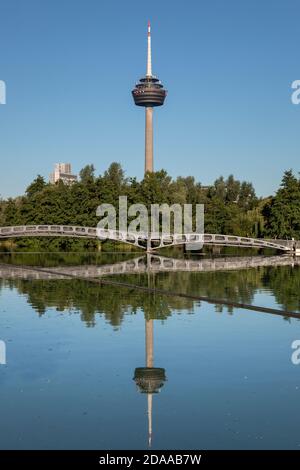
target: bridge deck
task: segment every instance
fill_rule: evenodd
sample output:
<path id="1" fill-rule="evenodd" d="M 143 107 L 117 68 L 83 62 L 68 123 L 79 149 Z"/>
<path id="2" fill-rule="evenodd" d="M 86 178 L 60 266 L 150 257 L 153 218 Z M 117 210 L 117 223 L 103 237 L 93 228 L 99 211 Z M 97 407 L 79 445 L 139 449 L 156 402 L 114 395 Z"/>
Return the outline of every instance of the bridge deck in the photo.
<path id="1" fill-rule="evenodd" d="M 85 227 L 66 225 L 25 225 L 19 226 L 0 227 L 0 240 L 19 237 L 70 237 L 100 239 L 108 239 L 126 243 L 145 249 L 155 250 L 159 248 L 183 244 L 196 244 L 200 249 L 202 245 L 244 247 L 265 248 L 269 248 L 285 252 L 292 252 L 295 248 L 295 242 L 292 240 L 276 240 L 258 239 L 231 235 L 215 234 L 197 234 L 193 233 L 187 234 L 155 235 L 150 235 L 143 233 L 131 233 L 114 230 L 105 230 L 92 227 Z"/>

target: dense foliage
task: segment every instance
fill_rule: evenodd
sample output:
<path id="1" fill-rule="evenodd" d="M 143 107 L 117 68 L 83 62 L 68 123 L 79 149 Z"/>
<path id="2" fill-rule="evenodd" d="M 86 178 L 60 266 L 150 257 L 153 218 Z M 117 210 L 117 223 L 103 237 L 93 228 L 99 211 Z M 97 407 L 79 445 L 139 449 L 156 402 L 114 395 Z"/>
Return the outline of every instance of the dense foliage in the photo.
<path id="1" fill-rule="evenodd" d="M 88 165 L 80 171 L 79 181 L 69 186 L 60 181 L 54 185 L 46 182 L 40 175 L 27 187 L 25 195 L 0 201 L 0 226 L 31 224 L 68 224 L 86 226 L 96 226 L 99 220 L 96 214 L 97 206 L 102 203 L 110 203 L 117 205 L 119 195 L 127 195 L 129 204 L 139 202 L 148 206 L 152 203 L 193 203 L 201 203 L 205 205 L 205 231 L 209 233 L 222 233 L 258 237 L 287 238 L 300 238 L 300 180 L 296 178 L 291 170 L 285 172 L 281 185 L 275 196 L 259 200 L 251 183 L 238 181 L 231 175 L 226 179 L 219 177 L 211 187 L 204 187 L 192 176 L 173 179 L 163 170 L 146 175 L 142 181 L 125 177 L 124 171 L 118 163 L 112 163 L 103 175 L 96 176 L 94 166 Z M 52 248 L 63 249 L 97 247 L 97 242 L 69 239 L 54 239 L 41 241 Z M 25 240 L 17 242 L 26 246 L 35 244 L 37 240 Z"/>

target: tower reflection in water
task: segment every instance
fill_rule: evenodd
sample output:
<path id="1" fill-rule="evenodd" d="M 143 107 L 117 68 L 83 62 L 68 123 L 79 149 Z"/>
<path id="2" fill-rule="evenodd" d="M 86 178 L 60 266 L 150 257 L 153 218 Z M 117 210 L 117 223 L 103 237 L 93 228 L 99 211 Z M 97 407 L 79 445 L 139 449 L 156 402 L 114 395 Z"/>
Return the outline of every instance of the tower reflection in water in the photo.
<path id="1" fill-rule="evenodd" d="M 134 377 L 138 390 L 142 393 L 147 394 L 148 431 L 148 446 L 151 447 L 152 443 L 152 406 L 153 394 L 158 394 L 166 381 L 165 369 L 163 368 L 154 367 L 154 353 L 153 342 L 154 336 L 153 332 L 154 324 L 153 325 L 154 320 L 146 317 L 145 320 L 145 350 L 146 362 L 145 367 L 139 367 L 135 369 Z M 147 278 L 148 287 L 151 287 L 151 278 L 154 282 L 155 273 L 151 273 L 151 256 L 147 254 L 146 262 Z"/>
<path id="2" fill-rule="evenodd" d="M 166 380 L 165 369 L 163 368 L 154 367 L 153 340 L 153 319 L 149 320 L 145 319 L 145 332 L 146 354 L 146 367 L 139 367 L 135 369 L 134 379 L 140 392 L 147 394 L 148 428 L 148 444 L 151 448 L 152 440 L 152 406 L 153 394 L 157 394 L 163 386 Z"/>

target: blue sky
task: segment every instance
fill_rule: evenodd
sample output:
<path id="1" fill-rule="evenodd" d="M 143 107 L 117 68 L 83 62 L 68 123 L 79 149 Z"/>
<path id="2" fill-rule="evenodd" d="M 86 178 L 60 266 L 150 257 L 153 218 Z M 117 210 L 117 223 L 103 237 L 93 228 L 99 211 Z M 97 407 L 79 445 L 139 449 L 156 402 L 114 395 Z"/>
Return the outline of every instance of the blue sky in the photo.
<path id="1" fill-rule="evenodd" d="M 120 161 L 128 175 L 142 178 L 144 165 L 144 110 L 134 106 L 130 92 L 135 83 L 146 71 L 146 31 L 148 18 L 152 24 L 153 71 L 163 82 L 169 93 L 164 107 L 154 110 L 155 169 L 165 168 L 172 176 L 192 174 L 204 184 L 210 184 L 221 174 L 226 176 L 232 173 L 238 178 L 252 181 L 259 195 L 268 195 L 278 188 L 284 169 L 299 170 L 299 147 L 300 107 L 291 103 L 291 83 L 300 77 L 299 44 L 299 26 L 300 4 L 298 0 L 165 0 L 146 2 L 132 0 L 0 0 L 0 78 L 7 84 L 7 105 L 0 105 L 0 195 L 4 197 L 22 194 L 27 186 L 38 173 L 48 178 L 55 162 L 71 162 L 76 173 L 87 163 L 94 163 L 97 173 L 102 173 L 112 161 Z"/>

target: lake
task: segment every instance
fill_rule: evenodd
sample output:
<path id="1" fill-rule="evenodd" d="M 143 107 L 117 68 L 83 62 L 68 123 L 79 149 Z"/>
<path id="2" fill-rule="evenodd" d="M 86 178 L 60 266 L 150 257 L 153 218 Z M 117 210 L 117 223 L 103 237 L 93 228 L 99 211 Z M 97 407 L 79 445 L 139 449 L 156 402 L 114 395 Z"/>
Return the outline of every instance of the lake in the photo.
<path id="1" fill-rule="evenodd" d="M 292 362 L 292 343 L 300 338 L 300 322 L 284 312 L 293 312 L 300 317 L 300 266 L 290 258 L 278 257 L 273 260 L 261 257 L 233 258 L 200 258 L 173 260 L 156 257 L 147 262 L 144 257 L 132 255 L 89 254 L 1 254 L 0 259 L 0 339 L 6 344 L 6 364 L 0 365 L 0 449 L 185 449 L 300 449 L 299 425 L 300 417 L 300 366 Z M 231 302 L 261 306 L 282 311 L 275 315 L 231 306 Z M 227 305 L 207 303 L 196 298 L 205 297 L 223 300 Z M 140 290 L 136 286 L 162 290 L 169 294 Z M 89 279 L 103 279 L 110 282 L 102 285 Z"/>

